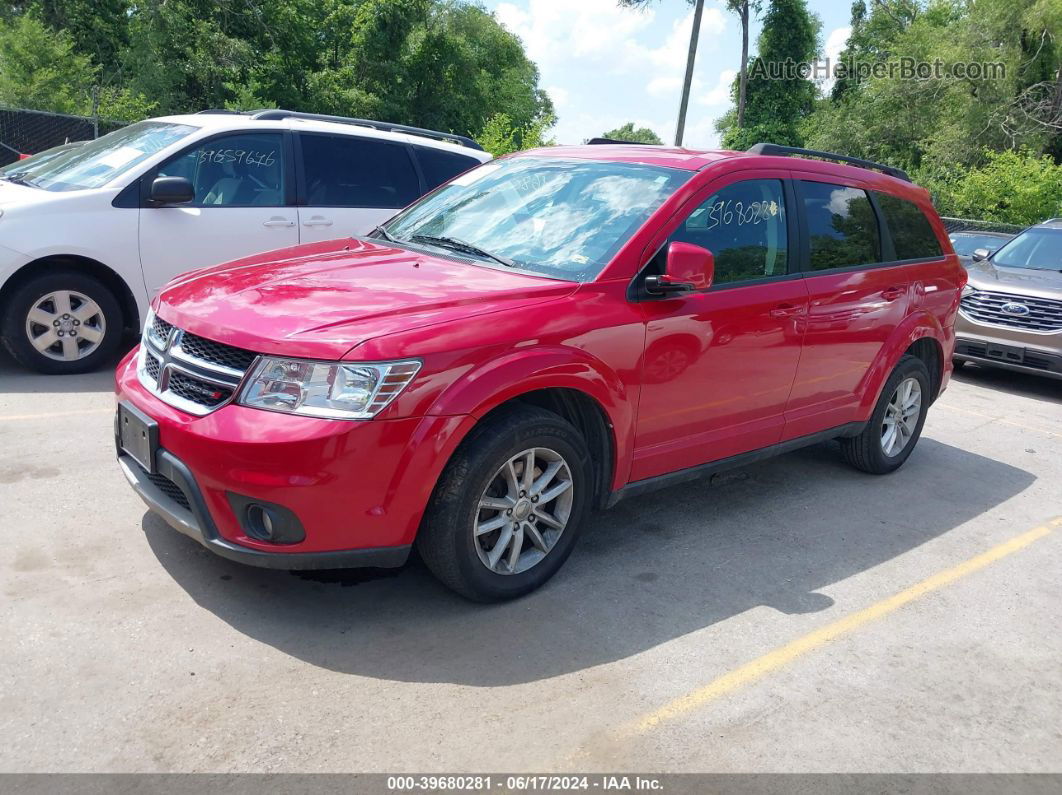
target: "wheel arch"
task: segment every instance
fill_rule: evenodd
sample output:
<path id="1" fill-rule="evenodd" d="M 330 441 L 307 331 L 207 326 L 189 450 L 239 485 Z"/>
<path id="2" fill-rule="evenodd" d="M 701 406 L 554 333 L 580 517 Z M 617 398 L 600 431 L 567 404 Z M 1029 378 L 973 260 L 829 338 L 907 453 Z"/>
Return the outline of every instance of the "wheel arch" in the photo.
<path id="1" fill-rule="evenodd" d="M 112 291 L 118 302 L 123 315 L 123 326 L 125 331 L 135 333 L 139 328 L 140 320 L 137 302 L 131 289 L 124 279 L 115 271 L 100 261 L 82 255 L 66 254 L 53 254 L 44 256 L 26 263 L 11 275 L 0 288 L 0 311 L 4 311 L 11 296 L 22 284 L 53 267 L 70 267 L 81 271 L 97 279 Z"/>
<path id="2" fill-rule="evenodd" d="M 944 345 L 945 333 L 937 318 L 931 312 L 918 312 L 907 317 L 894 331 L 888 342 L 880 351 L 877 358 L 867 372 L 862 390 L 861 408 L 866 416 L 872 411 L 889 376 L 904 355 L 914 355 L 925 363 L 931 378 L 932 401 L 936 399 L 943 383 L 946 360 L 944 356 Z"/>

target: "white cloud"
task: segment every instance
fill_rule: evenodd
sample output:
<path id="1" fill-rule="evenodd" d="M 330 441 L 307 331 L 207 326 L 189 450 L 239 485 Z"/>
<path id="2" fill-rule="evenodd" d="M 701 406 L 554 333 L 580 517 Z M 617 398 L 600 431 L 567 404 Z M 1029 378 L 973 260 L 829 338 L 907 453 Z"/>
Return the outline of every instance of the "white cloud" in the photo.
<path id="1" fill-rule="evenodd" d="M 570 98 L 570 94 L 568 90 L 558 85 L 552 85 L 544 87 L 546 92 L 552 100 L 555 106 L 559 109 L 568 105 Z"/>
<path id="2" fill-rule="evenodd" d="M 737 74 L 736 70 L 728 68 L 721 70 L 717 82 L 714 88 L 698 97 L 699 104 L 707 106 L 715 106 L 728 105 L 731 100 L 731 87 Z"/>
<path id="3" fill-rule="evenodd" d="M 675 76 L 663 76 L 651 79 L 646 88 L 647 93 L 653 96 L 657 96 L 674 94 L 677 95 L 681 88 L 682 82 L 682 78 Z"/>
<path id="4" fill-rule="evenodd" d="M 851 33 L 851 27 L 845 26 L 832 30 L 826 40 L 823 50 L 823 55 L 828 62 L 831 75 L 826 79 L 818 83 L 822 92 L 827 93 L 831 91 L 835 81 L 832 74 L 840 54 L 843 50 Z"/>

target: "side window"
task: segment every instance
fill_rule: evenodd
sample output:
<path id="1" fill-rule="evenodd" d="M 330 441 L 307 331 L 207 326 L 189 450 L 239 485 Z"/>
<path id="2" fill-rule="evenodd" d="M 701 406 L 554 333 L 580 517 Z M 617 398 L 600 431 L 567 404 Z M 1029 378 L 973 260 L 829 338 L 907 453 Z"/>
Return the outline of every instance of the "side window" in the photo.
<path id="1" fill-rule="evenodd" d="M 943 256 L 940 244 L 928 220 L 921 209 L 914 203 L 885 193 L 875 192 L 875 198 L 884 215 L 895 249 L 895 255 L 898 260 L 913 259 L 931 259 Z"/>
<path id="2" fill-rule="evenodd" d="M 877 218 L 865 190 L 841 185 L 803 181 L 800 185 L 808 230 L 810 251 L 810 270 L 821 270 L 870 264 L 881 261 L 881 245 Z"/>
<path id="3" fill-rule="evenodd" d="M 179 176 L 187 178 L 193 185 L 195 192 L 194 206 L 210 207 L 215 206 L 242 207 L 265 206 L 281 206 L 285 204 L 284 175 L 284 150 L 282 133 L 240 133 L 210 140 L 163 163 L 158 170 L 158 176 Z"/>
<path id="4" fill-rule="evenodd" d="M 300 137 L 306 188 L 306 205 L 321 207 L 402 208 L 420 196 L 420 184 L 407 147 L 403 144 L 349 135 L 334 135 L 302 133 Z"/>
<path id="5" fill-rule="evenodd" d="M 765 179 L 738 182 L 721 189 L 696 208 L 672 235 L 670 240 L 695 244 L 712 251 L 715 261 L 715 284 L 739 282 L 786 274 L 787 270 L 787 230 L 783 186 L 780 180 Z"/>
<path id="6" fill-rule="evenodd" d="M 462 173 L 480 164 L 480 160 L 444 150 L 438 150 L 425 147 L 416 147 L 415 149 L 425 181 L 425 186 L 428 191 Z"/>

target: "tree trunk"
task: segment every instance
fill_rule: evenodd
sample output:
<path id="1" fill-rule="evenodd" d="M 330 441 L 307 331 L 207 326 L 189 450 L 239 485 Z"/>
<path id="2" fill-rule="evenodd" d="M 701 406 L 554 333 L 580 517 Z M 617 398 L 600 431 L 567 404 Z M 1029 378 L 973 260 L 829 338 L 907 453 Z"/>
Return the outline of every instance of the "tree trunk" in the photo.
<path id="1" fill-rule="evenodd" d="M 688 102 L 691 86 L 700 26 L 703 10 L 704 0 L 697 0 L 695 9 L 690 41 L 684 82 L 676 132 L 675 141 L 676 146 L 682 146 Z"/>
<path id="2" fill-rule="evenodd" d="M 742 33 L 742 45 L 741 60 L 739 72 L 739 93 L 737 113 L 737 125 L 739 129 L 744 127 L 744 121 L 746 101 L 747 69 L 749 37 L 749 1 L 745 0 L 742 4 L 740 10 Z"/>

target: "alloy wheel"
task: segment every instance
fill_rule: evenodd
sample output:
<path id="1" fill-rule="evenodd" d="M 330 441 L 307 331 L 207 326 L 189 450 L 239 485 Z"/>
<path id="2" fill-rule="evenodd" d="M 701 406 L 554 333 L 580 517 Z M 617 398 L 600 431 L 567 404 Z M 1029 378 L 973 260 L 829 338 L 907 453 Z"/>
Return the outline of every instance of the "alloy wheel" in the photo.
<path id="1" fill-rule="evenodd" d="M 106 321 L 103 311 L 95 301 L 82 293 L 70 290 L 59 290 L 48 293 L 35 302 L 27 314 L 25 322 L 25 332 L 33 348 L 43 356 L 59 361 L 75 361 L 93 353 L 103 341 L 106 331 Z"/>
<path id="2" fill-rule="evenodd" d="M 560 454 L 547 448 L 535 447 L 514 455 L 497 470 L 480 499 L 473 531 L 477 552 L 482 563 L 494 573 L 508 575 L 524 572 L 541 562 L 557 543 L 566 528 L 571 512 L 574 494 L 574 485 L 570 467 Z"/>
<path id="3" fill-rule="evenodd" d="M 881 430 L 881 445 L 883 453 L 890 458 L 899 455 L 907 446 L 917 429 L 921 408 L 922 391 L 919 381 L 912 377 L 907 377 L 897 386 L 886 408 Z"/>

